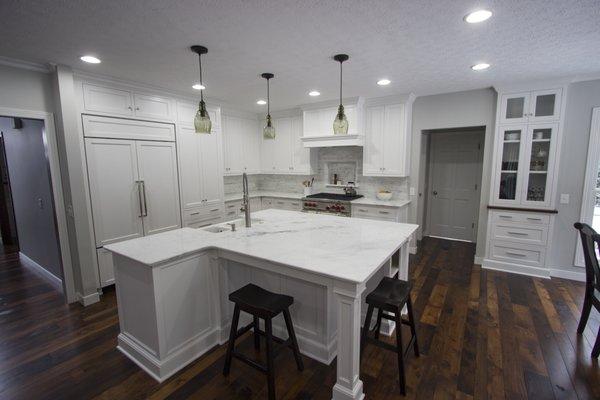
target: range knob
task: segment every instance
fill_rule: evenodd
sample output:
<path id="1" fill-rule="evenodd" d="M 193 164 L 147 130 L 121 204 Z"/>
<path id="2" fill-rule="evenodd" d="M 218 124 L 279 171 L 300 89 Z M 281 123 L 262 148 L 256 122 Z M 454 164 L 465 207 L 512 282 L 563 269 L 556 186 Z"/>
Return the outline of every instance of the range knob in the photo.
<path id="1" fill-rule="evenodd" d="M 305 202 L 304 205 L 306 207 L 310 206 L 310 203 Z"/>
<path id="2" fill-rule="evenodd" d="M 341 211 L 342 210 L 345 210 L 345 207 L 344 206 L 340 206 Z"/>
<path id="3" fill-rule="evenodd" d="M 332 208 L 330 206 L 326 206 L 326 210 L 330 210 Z"/>

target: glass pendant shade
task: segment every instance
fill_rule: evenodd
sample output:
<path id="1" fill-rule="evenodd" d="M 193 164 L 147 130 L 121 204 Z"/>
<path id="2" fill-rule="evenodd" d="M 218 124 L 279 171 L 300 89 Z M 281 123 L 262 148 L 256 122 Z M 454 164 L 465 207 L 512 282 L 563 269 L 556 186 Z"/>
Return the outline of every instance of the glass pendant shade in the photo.
<path id="1" fill-rule="evenodd" d="M 195 132 L 199 134 L 210 134 L 211 132 L 212 123 L 209 116 L 208 112 L 206 110 L 205 105 L 203 101 L 201 101 L 199 107 L 198 111 L 197 111 L 195 116 L 194 121 Z"/>
<path id="2" fill-rule="evenodd" d="M 338 109 L 338 112 L 335 119 L 334 118 L 333 127 L 334 135 L 344 135 L 348 133 L 348 121 L 344 112 L 344 108 L 341 104 Z"/>
<path id="3" fill-rule="evenodd" d="M 266 124 L 263 130 L 263 137 L 266 139 L 275 139 L 276 134 L 275 129 L 272 125 L 271 115 L 267 115 L 267 119 Z"/>

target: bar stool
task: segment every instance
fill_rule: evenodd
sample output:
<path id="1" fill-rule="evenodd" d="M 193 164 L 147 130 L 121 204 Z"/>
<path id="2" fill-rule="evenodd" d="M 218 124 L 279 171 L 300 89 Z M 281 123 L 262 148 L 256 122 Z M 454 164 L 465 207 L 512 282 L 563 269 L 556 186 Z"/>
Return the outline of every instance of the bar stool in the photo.
<path id="1" fill-rule="evenodd" d="M 398 360 L 400 391 L 402 395 L 406 395 L 406 386 L 404 366 L 404 359 L 412 344 L 415 356 L 418 357 L 419 353 L 411 300 L 410 296 L 411 284 L 408 282 L 388 277 L 384 277 L 376 288 L 367 295 L 366 300 L 368 308 L 365 322 L 362 329 L 361 338 L 361 353 L 367 343 L 374 344 L 378 346 L 397 353 Z M 396 347 L 384 342 L 379 340 L 379 333 L 381 326 L 382 319 L 393 320 L 396 325 Z M 411 339 L 408 344 L 406 350 L 403 350 L 401 324 L 409 325 L 411 333 Z M 370 331 L 374 333 L 374 337 L 369 337 L 369 330 L 374 308 L 378 308 L 377 322 L 375 327 Z M 408 320 L 403 319 L 401 313 L 406 304 L 408 311 Z M 392 314 L 384 314 L 385 311 Z"/>
<path id="2" fill-rule="evenodd" d="M 232 357 L 236 358 L 266 374 L 268 385 L 268 395 L 270 400 L 275 400 L 274 358 L 273 341 L 292 349 L 296 362 L 299 371 L 303 371 L 303 363 L 299 351 L 298 345 L 289 311 L 289 308 L 295 300 L 290 296 L 273 293 L 253 284 L 249 284 L 229 294 L 229 300 L 235 304 L 223 374 L 227 376 L 230 372 Z M 266 336 L 267 366 L 263 365 L 249 358 L 243 354 L 235 351 L 235 340 L 240 336 L 253 328 L 255 350 L 260 348 L 260 336 Z M 272 330 L 272 319 L 282 312 L 289 336 L 286 341 L 273 335 Z M 253 322 L 238 330 L 240 310 L 253 315 Z M 259 317 L 265 321 L 265 332 L 259 329 Z"/>

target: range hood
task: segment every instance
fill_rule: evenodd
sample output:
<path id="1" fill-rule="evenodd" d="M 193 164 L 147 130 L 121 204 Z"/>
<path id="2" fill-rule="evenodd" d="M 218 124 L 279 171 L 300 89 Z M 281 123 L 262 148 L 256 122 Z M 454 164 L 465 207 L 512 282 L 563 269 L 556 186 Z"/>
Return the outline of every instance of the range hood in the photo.
<path id="1" fill-rule="evenodd" d="M 303 118 L 303 134 L 301 138 L 304 147 L 312 148 L 319 147 L 364 146 L 364 99 L 359 97 L 344 99 L 343 103 L 349 124 L 348 134 L 344 135 L 333 135 L 333 122 L 337 113 L 338 101 L 333 101 L 323 102 L 302 106 Z"/>

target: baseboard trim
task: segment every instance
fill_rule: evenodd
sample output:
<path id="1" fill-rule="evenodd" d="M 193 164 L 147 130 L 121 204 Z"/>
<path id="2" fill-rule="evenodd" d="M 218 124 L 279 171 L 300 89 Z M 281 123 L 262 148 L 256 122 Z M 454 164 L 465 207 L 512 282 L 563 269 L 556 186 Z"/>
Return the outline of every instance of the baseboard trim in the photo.
<path id="1" fill-rule="evenodd" d="M 529 276 L 531 276 L 549 279 L 550 277 L 550 270 L 543 268 L 507 263 L 488 259 L 484 259 L 482 263 L 482 268 L 492 270 L 500 271 Z"/>
<path id="2" fill-rule="evenodd" d="M 587 281 L 586 280 L 586 276 L 584 271 L 572 271 L 560 269 L 552 268 L 550 270 L 550 276 L 552 277 L 565 279 L 583 282 Z"/>
<path id="3" fill-rule="evenodd" d="M 100 301 L 100 296 L 98 292 L 93 293 L 85 296 L 78 292 L 76 294 L 77 301 L 84 306 L 88 306 L 92 304 L 96 303 Z"/>
<path id="4" fill-rule="evenodd" d="M 478 265 L 482 265 L 484 260 L 484 258 L 482 257 L 475 256 L 474 259 L 474 263 Z"/>
<path id="5" fill-rule="evenodd" d="M 36 262 L 23 253 L 19 251 L 19 257 L 25 267 L 43 279 L 59 292 L 63 293 L 63 289 L 62 280 L 44 268 Z"/>

